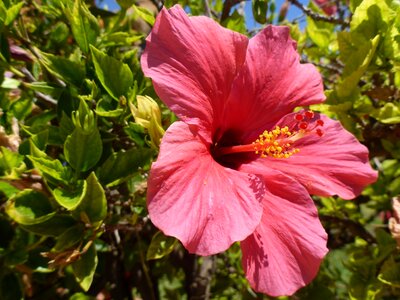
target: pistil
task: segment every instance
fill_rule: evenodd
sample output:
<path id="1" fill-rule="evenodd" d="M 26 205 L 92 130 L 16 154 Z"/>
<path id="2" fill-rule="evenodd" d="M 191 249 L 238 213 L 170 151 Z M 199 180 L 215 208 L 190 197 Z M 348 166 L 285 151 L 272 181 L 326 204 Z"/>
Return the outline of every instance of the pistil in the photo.
<path id="1" fill-rule="evenodd" d="M 252 152 L 258 154 L 262 157 L 269 157 L 282 159 L 286 159 L 299 152 L 301 149 L 293 147 L 293 143 L 310 134 L 316 134 L 320 137 L 323 136 L 323 132 L 321 128 L 324 124 L 322 120 L 314 120 L 314 113 L 311 111 L 304 111 L 306 112 L 296 114 L 295 119 L 296 123 L 291 130 L 288 126 L 281 127 L 277 126 L 272 130 L 265 130 L 252 144 L 230 146 L 226 147 L 216 147 L 214 154 L 217 157 L 230 154 Z"/>

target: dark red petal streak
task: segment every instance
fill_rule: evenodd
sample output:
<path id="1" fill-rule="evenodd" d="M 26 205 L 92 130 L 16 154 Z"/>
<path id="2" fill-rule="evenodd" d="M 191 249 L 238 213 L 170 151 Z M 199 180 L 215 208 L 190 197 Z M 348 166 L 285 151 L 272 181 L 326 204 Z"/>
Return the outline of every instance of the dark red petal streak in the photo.
<path id="1" fill-rule="evenodd" d="M 242 261 L 246 276 L 252 286 L 256 291 L 266 293 L 272 296 L 291 295 L 299 289 L 309 283 L 316 276 L 322 259 L 328 251 L 326 247 L 327 236 L 318 218 L 317 210 L 306 189 L 293 179 L 277 171 L 272 170 L 264 171 L 267 190 L 264 202 L 264 211 L 262 219 L 254 234 L 241 243 L 243 255 Z M 255 171 L 252 167 L 249 171 Z M 243 171 L 247 170 L 246 166 Z"/>
<path id="2" fill-rule="evenodd" d="M 317 128 L 322 130 L 322 137 L 315 133 L 302 138 L 292 145 L 296 148 L 300 148 L 299 152 L 287 159 L 275 159 L 271 158 L 259 159 L 251 164 L 262 164 L 269 168 L 273 168 L 281 171 L 293 177 L 306 187 L 309 193 L 322 196 L 338 195 L 345 199 L 351 199 L 359 195 L 364 187 L 376 181 L 377 177 L 377 172 L 370 167 L 368 153 L 368 149 L 363 145 L 350 133 L 345 130 L 340 123 L 329 118 L 321 114 L 319 118 L 323 121 L 324 125 Z M 276 124 L 282 126 L 286 125 L 290 128 L 296 120 L 293 114 L 289 114 Z"/>
<path id="3" fill-rule="evenodd" d="M 232 83 L 244 61 L 248 42 L 247 37 L 222 27 L 210 18 L 202 17 L 188 17 L 180 6 L 175 6 L 170 9 L 162 9 L 150 34 L 146 40 L 146 47 L 141 59 L 142 68 L 145 75 L 152 78 L 155 89 L 158 95 L 182 121 L 193 124 L 203 123 L 203 126 L 211 126 L 221 114 L 225 103 L 230 91 Z"/>
<path id="4" fill-rule="evenodd" d="M 225 168 L 214 161 L 195 126 L 190 126 L 182 122 L 175 122 L 167 131 L 162 141 L 159 158 L 152 166 L 148 183 L 148 208 L 152 222 L 167 235 L 177 237 L 189 251 L 201 255 L 209 255 L 221 252 L 227 249 L 233 242 L 243 240 L 252 233 L 260 221 L 262 212 L 261 202 L 265 190 L 263 182 L 258 176 Z"/>
<path id="5" fill-rule="evenodd" d="M 250 40 L 246 56 L 246 60 L 242 70 L 234 83 L 225 115 L 229 127 L 241 131 L 244 136 L 251 136 L 247 141 L 255 137 L 253 133 L 258 134 L 277 121 L 286 114 L 292 112 L 295 107 L 319 103 L 325 100 L 321 76 L 312 64 L 300 64 L 300 58 L 296 50 L 296 44 L 290 37 L 288 27 L 268 26 Z"/>

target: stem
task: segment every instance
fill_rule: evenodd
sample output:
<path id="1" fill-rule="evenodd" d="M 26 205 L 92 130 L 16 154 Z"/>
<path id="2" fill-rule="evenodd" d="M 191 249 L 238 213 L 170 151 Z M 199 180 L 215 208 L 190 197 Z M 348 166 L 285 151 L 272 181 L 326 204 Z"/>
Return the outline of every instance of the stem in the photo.
<path id="1" fill-rule="evenodd" d="M 289 0 L 292 4 L 296 6 L 301 10 L 308 16 L 313 19 L 317 21 L 323 21 L 336 24 L 348 26 L 349 24 L 349 22 L 345 20 L 339 19 L 332 16 L 329 16 L 331 17 L 321 15 L 314 12 L 309 8 L 304 6 L 297 0 Z"/>
<path id="2" fill-rule="evenodd" d="M 203 263 L 199 264 L 198 257 L 195 257 L 194 262 L 195 262 L 194 271 L 194 277 L 192 282 L 190 286 L 190 295 L 189 299 L 192 300 L 200 299 L 205 300 L 209 300 L 211 295 L 210 292 L 212 279 L 215 272 L 216 266 L 216 260 L 214 256 L 208 256 L 206 257 L 202 257 L 202 262 Z"/>
<path id="3" fill-rule="evenodd" d="M 154 291 L 154 286 L 152 280 L 150 276 L 150 272 L 145 260 L 145 256 L 144 256 L 142 248 L 142 244 L 140 236 L 136 231 L 136 237 L 138 241 L 139 245 L 139 252 L 140 262 L 142 267 L 146 282 L 148 285 L 150 293 L 151 299 L 155 300 L 156 299 L 157 299 L 155 294 Z"/>

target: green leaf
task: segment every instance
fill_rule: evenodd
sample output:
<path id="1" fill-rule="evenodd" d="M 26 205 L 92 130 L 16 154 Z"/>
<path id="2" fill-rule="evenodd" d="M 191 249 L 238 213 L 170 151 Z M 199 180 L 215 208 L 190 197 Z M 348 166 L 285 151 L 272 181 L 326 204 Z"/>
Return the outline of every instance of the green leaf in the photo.
<path id="1" fill-rule="evenodd" d="M 389 152 L 394 158 L 399 159 L 400 159 L 400 141 L 392 141 L 385 139 L 381 139 L 382 146 L 383 146 L 385 150 Z"/>
<path id="2" fill-rule="evenodd" d="M 11 151 L 11 150 L 1 145 L 0 150 L 0 174 L 3 178 L 8 179 L 17 179 L 19 178 L 19 174 L 23 172 L 25 168 L 25 164 L 23 163 L 24 157 L 24 156 L 19 154 L 19 153 Z"/>
<path id="3" fill-rule="evenodd" d="M 50 40 L 51 40 L 56 44 L 61 44 L 65 43 L 68 37 L 69 37 L 70 31 L 68 27 L 65 23 L 59 22 L 52 28 L 52 30 L 50 34 Z"/>
<path id="4" fill-rule="evenodd" d="M 3 181 L 0 181 L 0 192 L 4 194 L 7 197 L 5 198 L 10 198 L 18 192 L 20 191 L 12 185 L 7 182 Z"/>
<path id="5" fill-rule="evenodd" d="M 400 104 L 398 103 L 394 103 L 388 102 L 382 107 L 378 109 L 373 110 L 370 115 L 379 121 L 385 124 L 395 124 L 400 123 Z"/>
<path id="6" fill-rule="evenodd" d="M 83 224 L 81 223 L 79 224 L 75 224 L 77 225 L 71 227 L 62 233 L 57 239 L 56 245 L 53 248 L 54 251 L 59 252 L 69 249 L 76 245 L 83 237 L 85 228 Z"/>
<path id="7" fill-rule="evenodd" d="M 22 120 L 29 116 L 32 110 L 32 99 L 28 98 L 25 98 L 21 97 L 21 98 L 11 104 L 10 109 L 10 113 L 12 113 L 18 120 Z"/>
<path id="8" fill-rule="evenodd" d="M 72 269 L 76 279 L 84 291 L 88 291 L 92 283 L 95 272 L 98 262 L 96 250 L 94 244 L 92 244 L 85 254 L 83 254 L 77 262 L 72 263 Z"/>
<path id="9" fill-rule="evenodd" d="M 1 84 L 1 88 L 8 89 L 17 89 L 21 83 L 19 80 L 12 78 L 5 77 L 2 83 Z"/>
<path id="10" fill-rule="evenodd" d="M 226 28 L 231 29 L 231 30 L 243 33 L 246 32 L 245 20 L 243 15 L 239 14 L 237 10 L 236 10 L 224 21 Z"/>
<path id="11" fill-rule="evenodd" d="M 400 9 L 398 9 L 397 16 L 395 21 L 390 27 L 385 37 L 383 44 L 383 52 L 385 56 L 390 58 L 394 60 L 398 63 L 400 63 Z"/>
<path id="12" fill-rule="evenodd" d="M 58 98 L 61 94 L 63 90 L 62 88 L 55 84 L 47 82 L 39 82 L 25 83 L 24 81 L 23 85 L 30 89 L 34 91 L 40 92 L 44 94 L 49 95 L 55 98 Z"/>
<path id="13" fill-rule="evenodd" d="M 71 26 L 72 32 L 77 43 L 84 53 L 89 53 L 89 45 L 94 44 L 98 35 L 100 30 L 97 19 L 91 14 L 85 3 L 80 0 L 75 0 L 72 11 L 68 8 L 64 9 L 69 20 Z"/>
<path id="14" fill-rule="evenodd" d="M 40 54 L 40 61 L 47 70 L 55 76 L 69 83 L 73 84 L 77 86 L 81 86 L 84 80 L 86 72 L 85 67 L 83 64 L 77 62 L 67 58 L 46 53 L 43 52 L 38 49 L 35 50 Z"/>
<path id="15" fill-rule="evenodd" d="M 127 179 L 127 177 L 133 176 L 139 167 L 143 166 L 148 162 L 152 155 L 152 151 L 147 149 L 131 149 L 127 151 L 122 150 L 116 153 L 111 154 L 101 167 L 96 171 L 100 181 L 104 184 L 108 186 L 116 185 Z"/>
<path id="16" fill-rule="evenodd" d="M 50 219 L 55 213 L 49 201 L 45 195 L 39 192 L 30 189 L 26 189 L 20 192 L 8 201 L 6 205 L 6 211 L 9 216 L 15 221 L 23 225 L 29 225 L 41 223 L 45 221 Z"/>
<path id="17" fill-rule="evenodd" d="M 393 258 L 394 257 L 391 257 L 387 260 L 386 260 L 382 267 L 381 272 L 378 276 L 378 279 L 382 282 L 388 285 L 398 288 L 400 288 L 400 263 L 396 263 Z"/>
<path id="18" fill-rule="evenodd" d="M 160 231 L 154 235 L 152 239 L 146 255 L 146 259 L 148 260 L 159 259 L 169 254 L 173 251 L 174 246 L 176 245 L 177 241 L 176 239 L 172 237 L 166 236 Z"/>
<path id="19" fill-rule="evenodd" d="M 117 2 L 122 8 L 126 10 L 127 9 L 131 7 L 135 2 L 135 0 L 117 0 Z"/>
<path id="20" fill-rule="evenodd" d="M 327 22 L 317 21 L 311 18 L 307 18 L 307 22 L 306 31 L 311 40 L 320 48 L 324 49 L 328 48 L 328 47 L 333 39 L 333 32 L 335 25 Z"/>
<path id="21" fill-rule="evenodd" d="M 10 25 L 17 17 L 23 5 L 25 4 L 24 1 L 20 1 L 20 2 L 11 6 L 7 11 L 7 16 L 5 22 L 4 22 L 6 26 Z"/>
<path id="22" fill-rule="evenodd" d="M 91 223 L 95 223 L 101 221 L 106 217 L 107 213 L 107 203 L 105 195 L 104 190 L 101 185 L 98 181 L 95 174 L 92 172 L 86 180 L 86 192 L 84 196 L 79 205 L 74 212 L 74 216 L 80 217 L 81 213 L 85 213 L 89 219 Z"/>
<path id="23" fill-rule="evenodd" d="M 64 145 L 64 154 L 67 161 L 75 170 L 84 172 L 94 167 L 101 157 L 103 146 L 100 134 L 96 124 L 96 121 L 93 112 L 90 110 L 85 102 L 81 100 L 79 108 L 73 115 L 73 120 L 75 127 L 74 131 L 67 138 Z"/>
<path id="24" fill-rule="evenodd" d="M 118 100 L 120 96 L 125 95 L 133 84 L 133 75 L 128 65 L 98 50 L 94 47 L 90 46 L 93 57 L 93 61 L 95 68 L 96 74 L 99 80 L 108 93 L 115 99 Z"/>
<path id="25" fill-rule="evenodd" d="M 341 98 L 349 97 L 354 94 L 360 79 L 363 75 L 367 69 L 370 63 L 373 58 L 380 39 L 379 34 L 371 40 L 366 41 L 364 44 L 360 45 L 357 51 L 352 52 L 350 56 L 346 62 L 346 65 L 343 71 L 343 79 L 339 83 L 336 88 L 337 95 Z"/>
<path id="26" fill-rule="evenodd" d="M 130 122 L 129 122 L 127 126 L 124 129 L 125 132 L 129 137 L 131 139 L 135 142 L 135 144 L 141 147 L 143 147 L 145 144 L 145 128 L 140 125 L 136 123 Z"/>
<path id="27" fill-rule="evenodd" d="M 76 220 L 68 215 L 55 215 L 42 223 L 30 225 L 26 225 L 20 226 L 24 229 L 28 231 L 39 235 L 46 236 L 52 236 L 56 237 L 61 235 L 64 232 L 76 224 Z"/>
<path id="28" fill-rule="evenodd" d="M 265 24 L 267 21 L 267 17 L 269 0 L 253 0 L 252 3 L 253 16 L 256 21 L 261 24 Z"/>
<path id="29" fill-rule="evenodd" d="M 96 300 L 96 298 L 88 295 L 86 295 L 83 293 L 76 293 L 72 295 L 69 299 L 70 300 Z"/>
<path id="30" fill-rule="evenodd" d="M 47 129 L 44 130 L 39 132 L 31 136 L 30 141 L 30 143 L 33 143 L 35 147 L 36 147 L 42 151 L 45 151 L 47 143 L 48 143 L 49 135 L 49 130 Z"/>
<path id="31" fill-rule="evenodd" d="M 39 170 L 43 177 L 48 181 L 54 185 L 62 184 L 67 185 L 71 176 L 71 172 L 65 167 L 62 164 L 58 159 L 51 160 L 47 158 L 40 157 L 28 156 L 31 161 L 36 169 Z"/>
<path id="32" fill-rule="evenodd" d="M 66 140 L 64 147 L 64 154 L 66 159 L 71 166 L 76 170 L 84 172 L 94 167 L 99 160 L 101 156 L 102 152 L 102 144 L 101 137 L 97 129 L 88 134 L 83 134 L 80 130 L 75 130 Z"/>
<path id="33" fill-rule="evenodd" d="M 95 111 L 97 115 L 104 117 L 117 117 L 121 115 L 124 111 L 124 109 L 120 108 L 115 108 L 114 105 L 117 102 L 113 101 L 113 103 L 110 97 L 111 102 L 106 99 L 101 99 L 97 104 L 96 109 Z"/>
<path id="34" fill-rule="evenodd" d="M 2 29 L 6 20 L 7 16 L 7 9 L 4 4 L 2 0 L 0 3 L 0 30 Z"/>
<path id="35" fill-rule="evenodd" d="M 131 45 L 136 42 L 144 38 L 144 35 L 140 34 L 134 34 L 126 32 L 115 32 L 110 34 L 103 37 L 101 41 L 101 46 L 105 47 L 126 46 Z"/>
<path id="36" fill-rule="evenodd" d="M 54 197 L 58 204 L 69 210 L 74 210 L 81 202 L 86 192 L 86 182 L 83 182 L 82 184 L 72 187 L 59 188 L 55 188 L 52 192 Z"/>
<path id="37" fill-rule="evenodd" d="M 135 5 L 132 5 L 132 7 L 134 11 L 134 13 L 142 19 L 151 26 L 153 26 L 155 21 L 155 18 L 152 12 L 151 12 L 144 7 L 140 7 Z"/>
<path id="38" fill-rule="evenodd" d="M 397 14 L 387 5 L 386 1 L 380 0 L 363 0 L 360 5 L 356 8 L 351 20 L 350 27 L 352 32 L 356 32 L 363 36 L 367 39 L 371 39 L 377 35 L 387 31 L 388 25 L 394 18 Z"/>

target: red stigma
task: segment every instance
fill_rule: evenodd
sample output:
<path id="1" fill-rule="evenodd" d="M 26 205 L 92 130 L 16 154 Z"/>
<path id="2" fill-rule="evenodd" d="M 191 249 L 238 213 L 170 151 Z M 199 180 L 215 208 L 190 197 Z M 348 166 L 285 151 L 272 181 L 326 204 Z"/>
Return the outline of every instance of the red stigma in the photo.
<path id="1" fill-rule="evenodd" d="M 303 122 L 299 124 L 299 127 L 304 130 L 307 129 L 308 125 L 308 123 L 304 122 Z"/>
<path id="2" fill-rule="evenodd" d="M 304 120 L 303 119 L 303 115 L 299 114 L 296 114 L 295 116 L 295 120 L 300 121 Z"/>
<path id="3" fill-rule="evenodd" d="M 307 118 L 312 119 L 314 117 L 314 113 L 311 111 L 307 111 L 304 113 Z"/>
<path id="4" fill-rule="evenodd" d="M 324 122 L 320 119 L 319 118 L 316 122 L 318 126 L 323 126 L 324 124 Z"/>
<path id="5" fill-rule="evenodd" d="M 317 135 L 321 137 L 323 136 L 323 131 L 322 130 L 318 128 L 316 131 Z"/>

